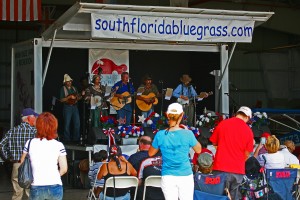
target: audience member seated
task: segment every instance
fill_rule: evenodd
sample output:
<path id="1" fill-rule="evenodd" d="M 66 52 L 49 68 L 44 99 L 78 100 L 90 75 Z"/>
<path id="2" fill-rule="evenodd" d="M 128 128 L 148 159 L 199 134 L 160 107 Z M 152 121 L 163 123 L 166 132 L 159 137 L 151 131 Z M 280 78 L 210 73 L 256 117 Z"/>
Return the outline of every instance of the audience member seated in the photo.
<path id="1" fill-rule="evenodd" d="M 207 153 L 201 153 L 198 157 L 198 159 L 199 171 L 195 173 L 194 178 L 195 186 L 195 190 L 200 190 L 200 191 L 212 194 L 219 195 L 223 195 L 226 193 L 225 190 L 226 174 L 224 173 L 212 174 L 213 158 L 211 154 Z"/>
<path id="2" fill-rule="evenodd" d="M 159 151 L 154 157 L 148 158 L 147 158 L 141 162 L 140 168 L 138 172 L 139 186 L 137 197 L 137 200 L 138 200 L 142 199 L 144 190 L 144 182 L 148 176 L 155 175 L 161 175 L 162 165 L 161 167 L 162 163 L 161 153 Z M 147 187 L 145 199 L 150 200 L 165 200 L 164 195 L 161 189 L 162 188 L 148 187 Z"/>
<path id="3" fill-rule="evenodd" d="M 290 149 L 285 145 L 280 145 L 280 152 L 283 154 L 285 161 L 286 166 L 284 167 L 290 167 L 291 164 L 298 164 L 299 166 L 299 161 L 297 157 L 296 156 L 292 154 L 292 150 L 291 152 Z M 289 140 L 288 143 L 289 144 L 294 145 L 294 143 L 293 142 Z M 285 143 L 286 144 L 287 140 Z"/>
<path id="4" fill-rule="evenodd" d="M 291 140 L 286 140 L 284 143 L 285 147 L 286 146 L 290 153 L 293 153 L 295 149 L 295 145 L 293 141 Z"/>
<path id="5" fill-rule="evenodd" d="M 262 145 L 263 146 L 259 149 L 256 150 L 258 151 L 257 153 L 255 149 L 254 156 L 256 157 L 260 155 L 263 154 L 267 153 L 267 148 L 266 150 L 265 144 L 269 136 L 271 136 L 271 134 L 267 132 L 264 132 L 261 136 L 260 142 Z M 255 152 L 256 154 L 257 156 L 255 156 Z"/>
<path id="6" fill-rule="evenodd" d="M 139 147 L 138 152 L 135 153 L 130 156 L 128 160 L 132 165 L 136 171 L 138 171 L 141 163 L 144 159 L 149 157 L 148 152 L 149 149 L 151 145 L 152 139 L 148 136 L 142 136 L 139 140 Z"/>
<path id="7" fill-rule="evenodd" d="M 284 156 L 281 152 L 278 151 L 279 149 L 280 144 L 278 139 L 277 139 L 275 135 L 270 135 L 272 136 L 269 136 L 266 142 L 265 146 L 267 150 L 267 153 L 263 154 L 262 154 L 258 156 L 255 154 L 254 155 L 258 160 L 261 166 L 265 166 L 266 169 L 278 169 L 283 168 L 286 166 Z M 262 148 L 263 144 L 260 143 L 257 148 L 255 152 L 256 153 L 257 151 L 258 150 Z"/>
<path id="8" fill-rule="evenodd" d="M 212 154 L 205 152 L 203 153 L 202 153 L 198 156 L 197 163 L 199 167 L 199 172 L 203 173 L 204 174 L 208 174 L 212 173 L 213 163 L 213 158 L 214 158 Z"/>
<path id="9" fill-rule="evenodd" d="M 202 147 L 201 153 L 199 154 L 204 153 L 208 153 L 211 154 L 213 159 L 214 159 L 214 156 L 212 152 L 208 149 L 207 150 L 208 140 L 207 138 L 203 136 L 199 136 L 198 139 L 198 140 Z M 199 168 L 198 161 L 198 156 L 200 155 L 196 153 L 195 152 L 192 160 L 193 166 L 193 171 L 196 172 L 198 171 L 198 166 Z"/>
<path id="10" fill-rule="evenodd" d="M 100 151 L 95 153 L 93 157 L 94 164 L 90 167 L 88 174 L 88 176 L 90 180 L 90 184 L 93 188 L 94 185 L 98 187 L 95 187 L 94 192 L 95 196 L 98 197 L 103 188 L 104 184 L 104 179 L 98 180 L 97 181 L 96 178 L 97 174 L 100 169 L 100 168 L 105 161 L 106 161 L 108 156 L 107 155 L 107 151 L 103 150 Z M 96 183 L 97 184 L 95 184 L 95 179 L 96 181 Z"/>
<path id="11" fill-rule="evenodd" d="M 122 152 L 120 147 L 116 145 L 112 145 L 109 149 L 109 162 L 102 165 L 98 174 L 97 178 L 100 180 L 104 177 L 105 182 L 108 178 L 115 176 L 137 176 L 137 172 L 136 171 L 130 163 L 122 156 Z M 114 189 L 112 188 L 107 188 L 106 195 L 107 195 L 105 199 L 108 200 L 130 200 L 129 188 L 121 189 L 115 189 L 115 198 L 114 195 Z M 101 192 L 100 195 L 100 200 L 104 198 L 103 192 Z"/>

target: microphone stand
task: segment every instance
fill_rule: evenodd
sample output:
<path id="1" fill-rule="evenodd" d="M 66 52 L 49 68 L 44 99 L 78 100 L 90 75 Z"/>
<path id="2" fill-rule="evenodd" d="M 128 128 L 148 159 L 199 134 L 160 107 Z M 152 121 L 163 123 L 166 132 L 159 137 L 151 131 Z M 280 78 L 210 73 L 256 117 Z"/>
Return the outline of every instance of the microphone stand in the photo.
<path id="1" fill-rule="evenodd" d="M 130 95 L 133 95 L 133 114 L 132 112 L 133 116 L 133 126 L 135 126 L 136 120 L 136 105 L 135 100 L 136 96 L 135 98 L 136 95 L 135 94 L 131 94 L 129 90 Z M 133 88 L 133 82 L 128 81 L 128 85 L 129 84 L 131 83 Z"/>
<path id="2" fill-rule="evenodd" d="M 162 116 L 163 112 L 163 103 L 164 95 L 163 82 L 161 79 L 159 82 L 161 85 L 161 107 L 160 116 Z"/>
<path id="3" fill-rule="evenodd" d="M 134 94 L 133 97 L 133 105 L 134 103 L 133 108 L 133 126 L 135 126 L 136 120 L 136 107 L 135 98 L 136 98 Z"/>
<path id="4" fill-rule="evenodd" d="M 196 115 L 197 117 L 196 112 L 197 107 L 196 102 L 196 96 L 193 96 L 193 100 L 194 106 L 193 104 L 194 108 L 194 117 L 193 124 L 195 128 L 196 126 Z M 196 86 L 194 86 L 195 92 L 196 90 Z M 194 87 L 192 85 L 189 87 Z"/>
<path id="5" fill-rule="evenodd" d="M 227 95 L 232 103 L 233 108 L 232 109 L 232 117 L 235 113 L 235 110 L 237 109 L 235 109 L 237 106 L 240 107 L 238 103 L 235 101 L 231 95 L 228 94 L 230 93 L 225 93 L 223 94 Z"/>

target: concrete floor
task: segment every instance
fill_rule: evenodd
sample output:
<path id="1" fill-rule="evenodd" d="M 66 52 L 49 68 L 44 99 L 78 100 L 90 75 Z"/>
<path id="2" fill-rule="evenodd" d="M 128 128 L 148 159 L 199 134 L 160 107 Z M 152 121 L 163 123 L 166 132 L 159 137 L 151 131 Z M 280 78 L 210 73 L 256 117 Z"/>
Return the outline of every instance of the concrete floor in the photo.
<path id="1" fill-rule="evenodd" d="M 13 191 L 12 186 L 10 179 L 10 166 L 6 164 L 2 163 L 0 163 L 0 200 L 11 200 L 12 195 Z M 70 186 L 69 185 L 65 185 L 64 188 L 64 200 L 82 200 L 87 199 L 88 189 L 74 189 Z M 24 193 L 23 200 L 27 199 L 29 198 L 25 198 L 26 195 Z"/>

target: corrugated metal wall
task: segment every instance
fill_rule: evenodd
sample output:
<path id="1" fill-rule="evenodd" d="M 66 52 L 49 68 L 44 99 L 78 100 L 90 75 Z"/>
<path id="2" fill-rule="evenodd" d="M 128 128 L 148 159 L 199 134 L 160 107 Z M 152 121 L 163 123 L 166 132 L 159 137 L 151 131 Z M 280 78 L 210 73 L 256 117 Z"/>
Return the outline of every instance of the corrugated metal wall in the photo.
<path id="1" fill-rule="evenodd" d="M 240 104 L 247 105 L 253 107 L 258 100 L 262 101 L 262 107 L 285 108 L 299 108 L 300 104 L 298 100 L 300 96 L 300 80 L 298 79 L 300 71 L 300 51 L 296 49 L 286 49 L 281 51 L 269 53 L 261 52 L 247 54 L 247 53 L 240 51 L 235 52 L 230 65 L 230 83 L 234 85 L 239 90 L 235 90 L 232 86 L 231 91 L 235 100 Z"/>

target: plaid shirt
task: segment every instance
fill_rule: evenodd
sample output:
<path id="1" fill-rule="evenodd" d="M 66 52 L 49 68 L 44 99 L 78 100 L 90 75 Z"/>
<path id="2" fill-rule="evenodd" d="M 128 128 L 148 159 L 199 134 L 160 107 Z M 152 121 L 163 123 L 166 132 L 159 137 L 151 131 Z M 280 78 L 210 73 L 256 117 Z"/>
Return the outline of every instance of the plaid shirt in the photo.
<path id="1" fill-rule="evenodd" d="M 4 136 L 0 143 L 0 149 L 1 153 L 5 159 L 9 160 L 13 160 L 15 161 L 20 160 L 26 141 L 36 136 L 36 128 L 31 126 L 30 125 L 30 124 L 26 122 L 22 122 L 21 124 L 9 130 Z"/>

